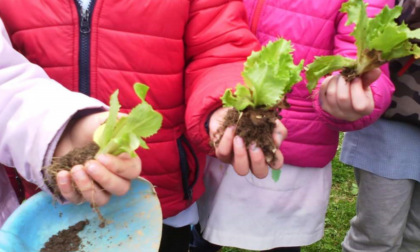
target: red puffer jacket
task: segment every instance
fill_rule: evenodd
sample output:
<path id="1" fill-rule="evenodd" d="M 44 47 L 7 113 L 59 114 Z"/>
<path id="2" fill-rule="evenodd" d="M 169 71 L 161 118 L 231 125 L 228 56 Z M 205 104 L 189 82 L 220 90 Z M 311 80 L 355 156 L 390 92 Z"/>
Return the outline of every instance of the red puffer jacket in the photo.
<path id="1" fill-rule="evenodd" d="M 244 61 L 251 51 L 259 49 L 259 43 L 248 29 L 246 13 L 241 0 L 163 0 L 125 1 L 93 0 L 86 13 L 82 11 L 76 0 L 0 0 L 0 16 L 4 22 L 15 48 L 32 62 L 43 67 L 50 76 L 72 91 L 79 91 L 107 103 L 112 92 L 119 88 L 122 111 L 127 112 L 140 101 L 133 93 L 132 86 L 135 82 L 141 82 L 150 86 L 148 102 L 162 114 L 164 119 L 162 128 L 157 135 L 146 140 L 151 150 L 138 150 L 143 164 L 142 175 L 155 185 L 163 207 L 164 218 L 172 216 L 187 208 L 189 204 L 199 198 L 203 192 L 202 171 L 209 140 L 204 125 L 210 113 L 221 105 L 219 98 L 227 87 L 232 87 L 243 80 L 240 76 Z"/>
<path id="2" fill-rule="evenodd" d="M 41 190 L 34 184 L 27 181 L 20 176 L 16 171 L 16 169 L 7 167 L 4 166 L 5 169 L 12 186 L 17 196 L 19 203 L 20 203 L 24 202 L 22 201 L 29 198 Z"/>

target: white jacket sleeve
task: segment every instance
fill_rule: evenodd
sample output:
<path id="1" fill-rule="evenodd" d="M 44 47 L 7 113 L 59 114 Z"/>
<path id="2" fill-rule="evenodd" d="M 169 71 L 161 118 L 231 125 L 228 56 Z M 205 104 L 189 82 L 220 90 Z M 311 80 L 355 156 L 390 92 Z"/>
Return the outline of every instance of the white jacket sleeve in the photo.
<path id="1" fill-rule="evenodd" d="M 62 132 L 73 115 L 81 111 L 93 109 L 106 109 L 105 105 L 99 101 L 79 93 L 71 92 L 58 83 L 49 78 L 40 67 L 30 63 L 27 59 L 13 49 L 3 24 L 0 19 L 0 140 L 0 163 L 7 166 L 16 168 L 23 177 L 30 182 L 36 184 L 44 190 L 48 190 L 44 183 L 42 167 L 50 163 L 55 147 Z"/>

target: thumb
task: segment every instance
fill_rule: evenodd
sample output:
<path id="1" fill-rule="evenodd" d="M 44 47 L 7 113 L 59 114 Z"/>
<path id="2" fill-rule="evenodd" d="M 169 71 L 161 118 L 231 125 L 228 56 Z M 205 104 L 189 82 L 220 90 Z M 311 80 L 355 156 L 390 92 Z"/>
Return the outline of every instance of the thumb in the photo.
<path id="1" fill-rule="evenodd" d="M 281 122 L 281 121 L 277 119 L 276 122 L 276 128 L 275 128 L 272 136 L 276 146 L 279 148 L 282 142 L 287 136 L 288 132 L 286 128 Z"/>
<path id="2" fill-rule="evenodd" d="M 218 131 L 218 130 L 223 123 L 225 116 L 229 110 L 231 108 L 220 108 L 216 110 L 211 114 L 209 122 L 209 130 L 210 138 L 214 140 L 215 136 L 220 133 Z"/>
<path id="3" fill-rule="evenodd" d="M 376 68 L 368 72 L 363 74 L 361 77 L 364 89 L 368 87 L 374 82 L 381 76 L 382 72 L 379 68 Z"/>

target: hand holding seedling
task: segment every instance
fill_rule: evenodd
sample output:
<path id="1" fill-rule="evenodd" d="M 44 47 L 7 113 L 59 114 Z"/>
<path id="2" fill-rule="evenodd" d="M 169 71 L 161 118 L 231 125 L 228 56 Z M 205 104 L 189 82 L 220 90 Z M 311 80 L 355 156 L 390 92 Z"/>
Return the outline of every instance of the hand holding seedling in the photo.
<path id="1" fill-rule="evenodd" d="M 64 170 L 60 171 L 57 175 L 57 184 L 61 194 L 64 198 L 73 203 L 78 204 L 85 201 L 101 206 L 105 204 L 109 201 L 111 194 L 120 196 L 126 194 L 130 187 L 130 180 L 138 177 L 141 171 L 141 162 L 138 156 L 131 158 L 129 154 L 123 153 L 117 157 L 110 155 L 99 155 L 96 159 L 88 160 L 85 164 L 72 167 L 70 171 Z M 84 117 L 76 121 L 72 121 L 64 132 L 56 149 L 55 156 L 59 157 L 63 156 L 76 148 L 81 148 L 91 143 L 96 129 L 102 125 L 108 117 L 109 113 L 98 113 Z M 77 188 L 73 187 L 72 180 Z"/>
<path id="2" fill-rule="evenodd" d="M 307 86 L 310 92 L 316 87 L 320 78 L 336 71 L 341 71 L 342 78 L 335 77 L 337 84 L 327 88 L 332 90 L 332 93 L 340 92 L 340 98 L 337 94 L 336 98 L 345 101 L 339 103 L 348 110 L 350 106 L 348 95 L 343 91 L 349 87 L 349 96 L 360 98 L 364 96 L 371 97 L 367 99 L 361 98 L 363 102 L 356 101 L 356 98 L 352 98 L 354 108 L 358 110 L 359 114 L 364 114 L 373 108 L 370 89 L 368 87 L 372 82 L 378 78 L 380 73 L 377 68 L 394 59 L 412 55 L 416 58 L 420 58 L 420 47 L 411 41 L 413 39 L 420 39 L 420 29 L 412 30 L 404 23 L 398 25 L 395 20 L 401 15 L 402 10 L 402 6 L 397 6 L 392 9 L 386 6 L 373 18 L 368 17 L 366 9 L 368 4 L 361 0 L 350 0 L 342 5 L 341 12 L 347 14 L 348 19 L 346 25 L 355 25 L 351 34 L 354 38 L 357 49 L 357 59 L 344 57 L 340 55 L 316 57 L 313 63 L 307 65 L 306 70 Z M 319 95 L 325 94 L 325 85 L 330 86 L 324 82 L 324 88 Z M 350 85 L 344 86 L 343 77 Z M 354 115 L 349 118 L 354 121 L 358 116 Z M 328 101 L 324 98 L 320 98 L 328 103 L 333 104 L 333 101 Z M 336 113 L 343 119 L 342 113 Z M 330 99 L 335 97 L 331 94 Z"/>
<path id="3" fill-rule="evenodd" d="M 139 177 L 141 169 L 141 162 L 135 151 L 140 147 L 144 149 L 149 148 L 144 139 L 157 133 L 162 125 L 163 118 L 161 114 L 153 109 L 145 99 L 150 87 L 136 82 L 133 89 L 139 98 L 139 104 L 126 116 L 119 114 L 120 104 L 118 98 L 118 90 L 111 95 L 109 112 L 90 115 L 78 120 L 70 122 L 58 144 L 52 164 L 44 169 L 48 177 L 47 182 L 56 197 L 61 196 L 76 204 L 85 201 L 90 202 L 93 209 L 101 220 L 101 227 L 105 226 L 105 220 L 100 213 L 98 206 L 104 205 L 109 201 L 111 194 L 120 195 L 127 193 L 130 187 L 130 180 Z"/>
<path id="4" fill-rule="evenodd" d="M 259 51 L 251 54 L 247 59 L 242 75 L 244 80 L 244 84 L 238 84 L 234 92 L 229 87 L 221 98 L 225 108 L 217 110 L 210 119 L 210 133 L 217 157 L 224 162 L 232 164 L 236 172 L 240 175 L 245 175 L 251 170 L 256 177 L 263 178 L 267 176 L 269 165 L 272 169 L 272 177 L 274 181 L 278 181 L 280 176 L 280 169 L 283 164 L 283 156 L 279 150 L 280 143 L 287 137 L 287 130 L 280 121 L 280 110 L 287 107 L 286 94 L 291 91 L 292 86 L 302 80 L 300 74 L 303 67 L 303 60 L 295 66 L 292 55 L 293 49 L 290 41 L 280 39 L 274 42 L 270 42 Z"/>
<path id="5" fill-rule="evenodd" d="M 250 171 L 258 178 L 265 178 L 268 173 L 268 166 L 263 151 L 255 143 L 248 147 L 245 144 L 243 139 L 237 135 L 235 137 L 235 126 L 231 126 L 225 129 L 224 134 L 215 150 L 216 156 L 223 162 L 232 164 L 236 173 L 242 176 L 246 175 Z M 276 160 L 272 163 L 270 163 L 270 167 L 277 170 L 281 168 L 283 164 L 283 156 L 279 149 L 281 142 L 287 137 L 287 130 L 278 118 L 275 122 L 276 126 L 273 132 L 272 137 L 275 143 L 275 154 Z M 221 108 L 214 112 L 210 120 L 209 128 L 212 141 L 215 141 L 220 138 L 218 130 L 222 125 L 222 123 L 228 111 L 228 108 Z"/>
<path id="6" fill-rule="evenodd" d="M 215 148 L 217 156 L 223 161 L 232 163 L 239 174 L 243 175 L 247 173 L 250 167 L 257 168 L 257 174 L 260 178 L 266 175 L 265 165 L 261 165 L 261 151 L 264 155 L 266 163 L 277 166 L 278 150 L 277 132 L 283 133 L 278 120 L 280 109 L 287 108 L 285 97 L 294 85 L 302 80 L 300 75 L 303 65 L 303 60 L 296 66 L 292 56 L 293 49 L 290 42 L 279 38 L 276 42 L 270 42 L 258 52 L 253 52 L 247 59 L 242 75 L 244 79 L 244 84 L 238 84 L 234 91 L 228 88 L 221 99 L 225 108 L 231 108 L 217 111 L 212 117 L 211 127 L 217 127 L 211 130 L 212 143 Z M 356 24 L 351 35 L 355 38 L 357 50 L 357 59 L 344 57 L 339 55 L 316 57 L 313 63 L 306 66 L 307 87 L 310 92 L 317 87 L 318 82 L 322 77 L 341 70 L 340 76 L 329 77 L 323 82 L 319 91 L 319 98 L 323 109 L 335 117 L 349 121 L 354 121 L 371 113 L 374 108 L 373 95 L 370 86 L 382 74 L 378 68 L 393 59 L 412 55 L 416 58 L 420 58 L 420 47 L 416 44 L 411 43 L 411 39 L 420 39 L 420 29 L 411 31 L 405 23 L 398 25 L 395 21 L 401 14 L 402 8 L 398 6 L 392 9 L 385 5 L 380 13 L 373 18 L 368 18 L 366 8 L 367 4 L 362 0 L 350 0 L 342 5 L 341 12 L 346 13 L 348 18 L 346 25 Z M 272 170 L 273 181 L 278 181 L 281 173 L 277 170 Z M 245 147 L 251 149 L 249 153 L 250 161 L 246 159 L 247 155 Z M 222 122 L 221 126 L 217 128 L 218 122 Z"/>
<path id="7" fill-rule="evenodd" d="M 347 82 L 343 76 L 339 75 L 330 76 L 324 80 L 320 88 L 319 98 L 322 109 L 336 118 L 352 122 L 372 113 L 375 106 L 372 92 L 369 86 L 380 77 L 382 71 L 378 68 L 376 68 L 364 74 L 360 78 L 356 78 L 350 82 Z"/>

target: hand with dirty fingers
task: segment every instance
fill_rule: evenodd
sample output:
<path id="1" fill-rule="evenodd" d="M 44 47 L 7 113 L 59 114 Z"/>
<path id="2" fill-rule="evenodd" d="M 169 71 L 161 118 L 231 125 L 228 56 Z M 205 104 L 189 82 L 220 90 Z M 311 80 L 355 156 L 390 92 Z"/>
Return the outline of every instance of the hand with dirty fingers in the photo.
<path id="1" fill-rule="evenodd" d="M 280 169 L 283 164 L 283 156 L 279 149 L 281 143 L 287 136 L 287 130 L 280 120 L 276 120 L 276 128 L 275 128 L 272 136 L 276 146 L 275 156 L 277 157 L 277 161 L 274 163 L 267 164 L 263 151 L 259 147 L 254 144 L 247 148 L 244 143 L 243 139 L 239 136 L 235 136 L 235 127 L 227 127 L 222 137 L 220 136 L 218 130 L 224 119 L 227 112 L 228 112 L 229 108 L 220 108 L 213 113 L 210 119 L 209 126 L 209 132 L 211 140 L 214 142 L 218 139 L 220 139 L 220 143 L 216 146 L 215 151 L 216 157 L 223 162 L 232 164 L 236 173 L 242 176 L 246 175 L 251 171 L 256 177 L 261 179 L 267 177 L 270 166 L 273 169 Z"/>
<path id="2" fill-rule="evenodd" d="M 381 73 L 381 69 L 377 68 L 362 75 L 362 77 L 354 79 L 351 83 L 346 82 L 343 76 L 339 75 L 331 76 L 325 79 L 321 86 L 319 96 L 321 106 L 324 111 L 336 118 L 351 122 L 357 121 L 363 117 L 369 115 L 373 112 L 375 105 L 372 92 L 370 85 L 380 77 Z"/>
<path id="3" fill-rule="evenodd" d="M 141 162 L 139 157 L 131 158 L 129 154 L 124 153 L 117 157 L 110 155 L 100 155 L 94 160 L 90 160 L 83 165 L 76 165 L 69 171 L 62 170 L 57 175 L 57 184 L 61 194 L 65 199 L 75 204 L 79 204 L 87 201 L 98 206 L 105 205 L 109 200 L 112 194 L 120 196 L 126 194 L 130 187 L 130 180 L 137 178 L 141 171 Z M 93 136 L 96 129 L 105 122 L 108 117 L 108 112 L 96 113 L 70 122 L 63 134 L 57 146 L 54 156 L 59 157 L 63 156 L 76 148 L 80 148 L 87 145 L 92 142 Z"/>

